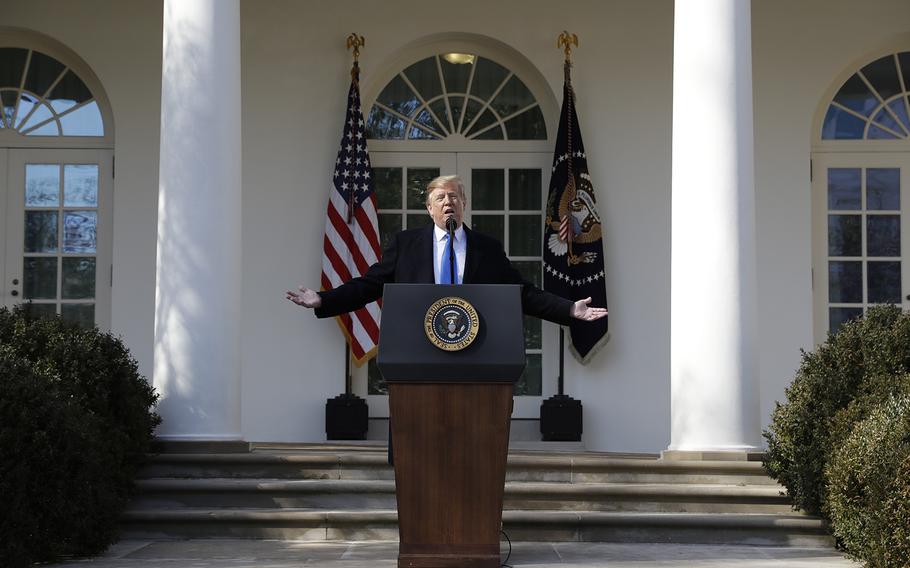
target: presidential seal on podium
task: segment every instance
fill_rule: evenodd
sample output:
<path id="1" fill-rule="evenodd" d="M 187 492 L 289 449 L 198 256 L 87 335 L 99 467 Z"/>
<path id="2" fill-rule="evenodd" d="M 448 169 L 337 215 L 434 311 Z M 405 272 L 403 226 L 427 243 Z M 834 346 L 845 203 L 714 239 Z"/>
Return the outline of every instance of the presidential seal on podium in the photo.
<path id="1" fill-rule="evenodd" d="M 427 336 L 431 343 L 441 349 L 448 351 L 457 351 L 468 347 L 474 340 L 478 334 L 480 323 L 477 311 L 467 300 L 457 297 L 444 297 L 433 303 L 429 308 L 425 316 L 424 327 Z"/>

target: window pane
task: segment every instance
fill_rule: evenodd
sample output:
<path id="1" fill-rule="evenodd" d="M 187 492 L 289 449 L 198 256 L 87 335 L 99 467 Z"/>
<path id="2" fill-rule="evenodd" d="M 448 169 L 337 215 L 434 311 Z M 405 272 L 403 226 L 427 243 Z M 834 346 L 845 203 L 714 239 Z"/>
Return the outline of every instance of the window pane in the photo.
<path id="1" fill-rule="evenodd" d="M 479 232 L 495 238 L 501 243 L 504 242 L 504 215 L 486 215 L 472 214 L 471 221 L 471 228 Z"/>
<path id="2" fill-rule="evenodd" d="M 835 210 L 859 210 L 861 206 L 861 168 L 828 168 L 828 209 Z"/>
<path id="3" fill-rule="evenodd" d="M 405 69 L 404 73 L 422 98 L 426 101 L 431 99 L 441 94 L 442 90 L 439 80 L 439 73 L 437 69 L 435 56 L 427 58 L 412 65 Z"/>
<path id="4" fill-rule="evenodd" d="M 53 253 L 58 251 L 58 229 L 57 225 L 58 213 L 54 211 L 25 211 L 24 252 L 41 253 Z"/>
<path id="5" fill-rule="evenodd" d="M 440 58 L 440 62 L 446 86 L 447 93 L 465 93 L 467 88 L 468 82 L 473 65 L 473 61 L 469 63 L 451 63 L 444 58 Z"/>
<path id="6" fill-rule="evenodd" d="M 862 140 L 864 131 L 866 130 L 866 121 L 856 117 L 851 114 L 832 105 L 831 104 L 825 117 L 825 121 L 822 127 L 822 140 Z"/>
<path id="7" fill-rule="evenodd" d="M 402 208 L 402 168 L 381 168 L 373 167 L 373 173 L 374 185 L 377 196 L 377 205 L 379 209 L 398 209 Z"/>
<path id="8" fill-rule="evenodd" d="M 68 70 L 54 88 L 48 97 L 52 105 L 57 112 L 61 112 L 65 109 L 76 104 L 84 102 L 92 98 L 92 94 L 81 79 L 72 72 L 72 70 Z"/>
<path id="9" fill-rule="evenodd" d="M 383 378 L 376 362 L 376 358 L 374 357 L 368 361 L 367 373 L 368 375 L 368 395 L 388 395 L 388 386 Z"/>
<path id="10" fill-rule="evenodd" d="M 0 101 L 2 101 L 2 118 L 7 122 L 5 123 L 11 125 L 17 99 L 17 92 L 12 90 L 4 90 L 0 92 Z M 0 127 L 6 127 L 2 120 L 0 120 Z"/>
<path id="11" fill-rule="evenodd" d="M 469 137 L 483 129 L 488 126 L 497 122 L 497 120 L 491 111 L 488 109 L 483 112 L 483 113 L 466 134 Z"/>
<path id="12" fill-rule="evenodd" d="M 853 308 L 833 307 L 829 309 L 829 331 L 833 332 L 837 331 L 842 324 L 848 320 L 857 318 L 862 316 L 863 312 L 862 308 Z"/>
<path id="13" fill-rule="evenodd" d="M 540 210 L 542 207 L 541 187 L 542 183 L 541 179 L 542 175 L 540 169 L 511 169 L 509 172 L 509 210 Z"/>
<path id="14" fill-rule="evenodd" d="M 86 329 L 94 327 L 94 304 L 63 304 L 61 307 L 61 316 L 66 320 L 77 324 L 81 327 Z"/>
<path id="15" fill-rule="evenodd" d="M 545 122 L 541 110 L 536 106 L 509 120 L 505 123 L 507 134 L 509 139 L 522 140 L 545 140 L 547 136 Z"/>
<path id="16" fill-rule="evenodd" d="M 834 100 L 847 108 L 869 116 L 878 105 L 878 99 L 871 93 L 866 85 L 858 75 L 854 75 L 848 79 L 835 96 Z"/>
<path id="17" fill-rule="evenodd" d="M 437 134 L 439 134 L 443 132 L 441 125 L 435 120 L 429 111 L 426 108 L 420 112 L 415 119 L 415 122 L 424 126 Z"/>
<path id="18" fill-rule="evenodd" d="M 381 248 L 384 252 L 388 248 L 394 235 L 402 229 L 402 216 L 397 213 L 393 214 L 379 214 L 378 219 L 380 235 L 380 242 Z"/>
<path id="19" fill-rule="evenodd" d="M 367 134 L 369 139 L 391 139 L 400 140 L 404 138 L 405 122 L 399 118 L 384 110 L 376 106 L 372 106 L 367 123 Z"/>
<path id="20" fill-rule="evenodd" d="M 61 117 L 60 120 L 64 135 L 71 136 L 104 136 L 103 122 L 99 107 L 96 102 L 93 101 Z"/>
<path id="21" fill-rule="evenodd" d="M 861 231 L 861 219 L 860 215 L 828 215 L 828 254 L 831 256 L 859 256 L 862 254 Z"/>
<path id="22" fill-rule="evenodd" d="M 900 210 L 900 168 L 868 168 L 867 173 L 867 210 Z"/>
<path id="23" fill-rule="evenodd" d="M 57 258 L 45 258 L 25 257 L 24 262 L 23 295 L 24 299 L 53 299 L 57 297 Z"/>
<path id="24" fill-rule="evenodd" d="M 422 210 L 426 208 L 426 189 L 430 181 L 440 176 L 440 168 L 408 168 L 407 173 L 407 209 L 420 209 Z"/>
<path id="25" fill-rule="evenodd" d="M 98 202 L 98 166 L 94 164 L 87 164 L 83 165 L 64 165 L 64 206 L 96 207 Z"/>
<path id="26" fill-rule="evenodd" d="M 430 108 L 438 119 L 442 122 L 442 126 L 445 132 L 450 131 L 452 127 L 449 123 L 449 114 L 447 109 L 445 100 L 441 99 L 439 99 L 429 104 Z"/>
<path id="27" fill-rule="evenodd" d="M 540 256 L 542 250 L 541 246 L 542 236 L 542 223 L 540 215 L 511 215 L 509 218 L 509 255 L 514 256 Z"/>
<path id="28" fill-rule="evenodd" d="M 27 56 L 28 50 L 20 48 L 0 48 L 0 87 L 19 87 L 25 67 L 25 61 Z"/>
<path id="29" fill-rule="evenodd" d="M 472 179 L 472 194 L 471 198 L 472 202 L 471 206 L 473 210 L 503 210 L 505 207 L 505 175 L 503 169 L 472 169 L 471 175 Z"/>
<path id="30" fill-rule="evenodd" d="M 96 266 L 96 259 L 92 257 L 76 258 L 67 257 L 62 259 L 62 287 L 61 298 L 66 299 L 87 299 L 94 298 L 95 294 Z"/>
<path id="31" fill-rule="evenodd" d="M 21 92 L 16 120 L 17 122 L 17 127 L 21 127 L 34 107 L 38 104 L 38 99 L 26 92 Z"/>
<path id="32" fill-rule="evenodd" d="M 488 100 L 503 81 L 509 73 L 507 69 L 496 63 L 486 58 L 478 58 L 475 72 L 471 88 L 471 93 L 484 101 Z"/>
<path id="33" fill-rule="evenodd" d="M 532 94 L 521 80 L 517 76 L 513 75 L 507 82 L 491 104 L 493 108 L 501 117 L 505 117 L 509 116 L 535 102 L 535 100 Z"/>
<path id="34" fill-rule="evenodd" d="M 475 100 L 470 99 L 472 100 L 468 100 L 467 105 L 465 110 L 465 114 L 462 123 L 462 132 L 471 125 L 471 121 L 477 116 L 483 106 Z"/>
<path id="35" fill-rule="evenodd" d="M 542 346 L 542 324 L 539 318 L 523 315 L 524 325 L 524 343 L 526 349 L 540 349 Z"/>
<path id="36" fill-rule="evenodd" d="M 892 130 L 897 133 L 902 133 L 902 129 L 898 123 L 886 109 L 882 108 L 875 116 L 873 120 L 877 123 Z"/>
<path id="37" fill-rule="evenodd" d="M 97 213 L 93 211 L 64 211 L 64 218 L 63 251 L 67 253 L 96 253 L 97 237 Z"/>
<path id="38" fill-rule="evenodd" d="M 899 119 L 906 129 L 910 130 L 910 118 L 908 115 L 907 107 L 905 106 L 903 98 L 899 98 L 888 103 L 888 105 Z"/>
<path id="39" fill-rule="evenodd" d="M 542 367 L 540 354 L 528 354 L 526 357 L 526 366 L 521 376 L 514 386 L 513 393 L 516 396 L 541 396 L 542 392 Z"/>
<path id="40" fill-rule="evenodd" d="M 870 261 L 867 266 L 868 303 L 886 303 L 901 304 L 901 262 L 882 262 Z"/>
<path id="41" fill-rule="evenodd" d="M 56 60 L 42 53 L 33 51 L 30 63 L 28 69 L 28 75 L 25 84 L 25 89 L 30 91 L 40 96 L 44 96 L 48 89 L 61 73 L 64 69 L 64 66 Z"/>
<path id="42" fill-rule="evenodd" d="M 40 104 L 36 110 L 28 117 L 20 113 L 19 117 L 23 119 L 19 124 L 19 129 L 23 131 L 27 130 L 40 124 L 53 117 L 53 114 L 49 106 L 45 104 Z M 35 132 L 40 132 L 46 129 L 47 125 L 36 130 Z"/>
<path id="43" fill-rule="evenodd" d="M 407 229 L 419 228 L 433 223 L 432 219 L 429 215 L 425 213 L 419 214 L 407 214 L 406 217 Z"/>
<path id="44" fill-rule="evenodd" d="M 53 164 L 26 164 L 25 194 L 25 207 L 46 207 L 59 205 L 60 171 L 59 165 Z"/>
<path id="45" fill-rule="evenodd" d="M 879 127 L 874 124 L 871 124 L 867 134 L 867 139 L 880 139 L 884 140 L 891 139 L 897 139 L 897 136 Z"/>
<path id="46" fill-rule="evenodd" d="M 389 83 L 380 94 L 376 101 L 409 118 L 422 104 L 400 75 L 396 75 Z"/>
<path id="47" fill-rule="evenodd" d="M 479 140 L 503 140 L 505 137 L 503 133 L 503 130 L 501 125 L 498 124 L 476 135 L 474 139 Z"/>
<path id="48" fill-rule="evenodd" d="M 900 256 L 900 215 L 869 215 L 867 218 L 867 256 Z"/>
<path id="49" fill-rule="evenodd" d="M 437 133 L 427 131 L 412 125 L 408 133 L 408 139 L 415 140 L 434 140 L 442 137 Z"/>
<path id="50" fill-rule="evenodd" d="M 862 68 L 862 73 L 883 98 L 886 100 L 902 91 L 897 73 L 894 55 L 887 55 L 869 64 Z"/>
<path id="51" fill-rule="evenodd" d="M 517 269 L 524 279 L 534 284 L 535 286 L 540 287 L 542 280 L 541 268 L 542 264 L 540 261 L 513 261 L 512 265 Z"/>
<path id="52" fill-rule="evenodd" d="M 829 261 L 829 303 L 859 303 L 863 302 L 862 279 L 862 263 L 858 261 Z"/>
<path id="53" fill-rule="evenodd" d="M 462 115 L 462 108 L 465 102 L 464 97 L 453 97 L 449 97 L 449 104 L 451 108 L 453 127 L 454 131 L 459 131 L 459 121 Z"/>

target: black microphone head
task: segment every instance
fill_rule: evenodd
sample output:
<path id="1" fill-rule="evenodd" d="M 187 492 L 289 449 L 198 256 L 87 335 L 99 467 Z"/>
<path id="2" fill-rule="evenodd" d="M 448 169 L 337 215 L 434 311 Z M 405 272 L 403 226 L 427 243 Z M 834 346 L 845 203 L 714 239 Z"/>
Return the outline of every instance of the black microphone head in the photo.
<path id="1" fill-rule="evenodd" d="M 447 231 L 452 232 L 454 232 L 457 228 L 457 223 L 454 217 L 455 216 L 451 216 L 446 219 L 446 227 Z"/>

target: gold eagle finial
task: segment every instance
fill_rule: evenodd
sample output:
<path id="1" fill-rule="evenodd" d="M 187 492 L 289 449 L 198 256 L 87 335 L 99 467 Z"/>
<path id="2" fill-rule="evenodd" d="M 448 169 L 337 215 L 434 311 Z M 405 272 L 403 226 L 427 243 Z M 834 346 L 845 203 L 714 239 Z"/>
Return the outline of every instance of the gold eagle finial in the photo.
<path id="1" fill-rule="evenodd" d="M 355 33 L 353 33 L 347 37 L 346 45 L 349 50 L 353 48 L 353 57 L 356 63 L 357 59 L 358 60 L 360 52 L 360 47 L 363 47 L 365 45 L 365 41 L 364 37 L 359 35 Z"/>
<path id="2" fill-rule="evenodd" d="M 577 35 L 573 33 L 571 35 L 568 31 L 564 31 L 558 36 L 557 47 L 560 48 L 564 48 L 565 56 L 566 61 L 570 61 L 572 46 L 578 47 L 578 40 Z"/>

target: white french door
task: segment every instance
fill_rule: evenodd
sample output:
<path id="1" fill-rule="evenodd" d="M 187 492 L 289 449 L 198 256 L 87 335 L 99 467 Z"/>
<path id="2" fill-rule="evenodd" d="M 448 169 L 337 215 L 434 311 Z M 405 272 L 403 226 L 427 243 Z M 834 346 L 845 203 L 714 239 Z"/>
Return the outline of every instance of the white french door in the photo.
<path id="1" fill-rule="evenodd" d="M 436 176 L 457 173 L 465 183 L 468 207 L 465 221 L 471 228 L 489 234 L 502 242 L 510 258 L 525 278 L 540 286 L 542 282 L 542 250 L 543 216 L 549 179 L 551 154 L 544 153 L 426 153 L 372 152 L 371 157 L 378 203 L 380 231 L 383 247 L 395 232 L 432 223 L 424 205 L 424 193 L 427 183 Z M 556 387 L 558 326 L 532 318 L 525 317 L 526 370 L 516 386 L 513 418 L 538 418 L 542 399 L 555 393 Z M 353 370 L 354 392 L 368 401 L 371 417 L 388 417 L 388 397 L 374 360 L 362 368 Z"/>
<path id="2" fill-rule="evenodd" d="M 56 314 L 85 326 L 97 325 L 103 329 L 110 328 L 110 314 L 112 226 L 112 152 L 108 150 L 38 149 L 0 149 L 0 199 L 5 205 L 0 227 L 5 245 L 0 249 L 3 280 L 0 286 L 4 306 L 28 303 L 29 309 L 39 314 Z"/>
<path id="3" fill-rule="evenodd" d="M 868 153 L 852 152 L 848 153 L 817 153 L 813 155 L 813 284 L 815 341 L 822 342 L 829 330 L 834 330 L 843 322 L 863 314 L 866 308 L 875 304 L 891 304 L 910 309 L 910 173 L 910 154 L 903 152 L 882 152 Z"/>

